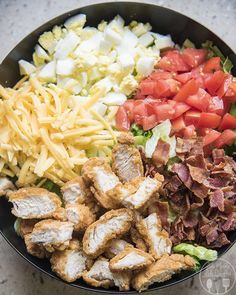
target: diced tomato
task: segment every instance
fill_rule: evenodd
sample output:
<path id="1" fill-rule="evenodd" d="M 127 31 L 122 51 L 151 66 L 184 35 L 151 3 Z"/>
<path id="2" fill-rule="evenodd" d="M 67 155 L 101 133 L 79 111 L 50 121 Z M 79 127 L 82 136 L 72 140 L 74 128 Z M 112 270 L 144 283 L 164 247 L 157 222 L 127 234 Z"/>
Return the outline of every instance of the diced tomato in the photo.
<path id="1" fill-rule="evenodd" d="M 203 111 L 207 111 L 208 108 L 210 103 L 211 97 L 204 89 L 200 88 L 199 89 L 197 93 L 192 95 L 188 97 L 187 96 L 186 103 L 189 105 L 199 110 Z"/>
<path id="2" fill-rule="evenodd" d="M 155 82 L 155 84 L 153 96 L 156 98 L 160 98 L 171 97 L 175 95 L 178 92 L 179 88 L 179 84 L 176 80 L 172 79 L 168 79 L 164 80 L 159 80 Z"/>
<path id="3" fill-rule="evenodd" d="M 154 81 L 163 80 L 170 79 L 174 76 L 173 75 L 172 73 L 161 70 L 156 70 L 152 72 L 149 77 L 152 80 L 156 80 Z"/>
<path id="4" fill-rule="evenodd" d="M 225 113 L 229 112 L 231 105 L 231 101 L 229 101 L 225 99 L 224 100 L 223 102 L 224 106 L 223 114 L 227 114 Z"/>
<path id="5" fill-rule="evenodd" d="M 144 130 L 148 130 L 153 128 L 158 124 L 157 119 L 155 114 L 148 116 L 143 118 L 142 121 L 142 126 Z"/>
<path id="6" fill-rule="evenodd" d="M 214 142 L 221 134 L 221 133 L 215 130 L 212 129 L 204 136 L 203 141 L 203 146 L 206 146 Z"/>
<path id="7" fill-rule="evenodd" d="M 198 131 L 198 135 L 200 136 L 204 136 L 210 133 L 212 131 L 210 130 L 214 130 L 210 128 L 199 128 Z"/>
<path id="8" fill-rule="evenodd" d="M 141 95 L 153 95 L 154 93 L 154 89 L 156 85 L 156 82 L 149 80 L 146 79 L 142 81 L 141 82 L 139 87 Z"/>
<path id="9" fill-rule="evenodd" d="M 173 100 L 169 99 L 166 101 L 171 107 L 175 108 L 178 103 L 179 102 L 177 102 Z"/>
<path id="10" fill-rule="evenodd" d="M 206 62 L 204 65 L 203 70 L 204 73 L 211 73 L 217 71 L 221 69 L 220 63 L 221 61 L 220 57 L 213 57 L 207 61 Z"/>
<path id="11" fill-rule="evenodd" d="M 183 129 L 183 136 L 184 138 L 188 138 L 189 139 L 194 137 L 196 133 L 195 129 L 196 130 L 194 125 L 190 125 L 186 127 Z"/>
<path id="12" fill-rule="evenodd" d="M 160 55 L 162 57 L 167 56 L 170 52 L 177 51 L 175 48 L 167 48 L 169 49 L 165 49 L 161 50 Z"/>
<path id="13" fill-rule="evenodd" d="M 211 98 L 207 111 L 210 112 L 215 113 L 219 115 L 222 115 L 224 112 L 224 103 L 222 99 L 217 96 L 215 96 Z"/>
<path id="14" fill-rule="evenodd" d="M 228 74 L 225 76 L 224 74 L 224 78 L 221 84 L 221 85 L 218 89 L 217 94 L 219 97 L 223 97 L 224 95 L 227 91 L 232 83 L 232 76 Z"/>
<path id="15" fill-rule="evenodd" d="M 206 59 L 208 52 L 206 49 L 199 49 L 191 48 L 187 48 L 183 50 L 182 57 L 184 61 L 185 61 L 187 65 L 188 65 L 192 68 L 194 68 L 198 66 L 203 63 Z"/>
<path id="16" fill-rule="evenodd" d="M 184 84 L 192 78 L 192 73 L 190 72 L 186 73 L 179 74 L 174 77 L 175 79 L 176 80 L 182 83 L 183 84 Z"/>
<path id="17" fill-rule="evenodd" d="M 124 131 L 128 131 L 130 127 L 130 121 L 129 121 L 127 113 L 124 107 L 122 106 L 120 106 L 116 114 L 115 121 L 116 119 L 116 126 L 118 130 Z"/>
<path id="18" fill-rule="evenodd" d="M 194 80 L 199 84 L 199 87 L 204 88 L 205 88 L 205 82 L 204 80 L 205 76 L 203 72 L 203 65 L 201 65 L 191 70 L 191 75 Z"/>
<path id="19" fill-rule="evenodd" d="M 124 104 L 125 105 L 123 105 L 125 109 L 129 119 L 130 123 L 133 123 L 134 119 L 134 102 L 136 102 L 132 99 L 128 99 Z"/>
<path id="20" fill-rule="evenodd" d="M 165 80 L 168 84 L 170 89 L 171 95 L 172 96 L 174 96 L 179 91 L 181 84 L 180 82 L 179 82 L 174 79 L 167 79 Z"/>
<path id="21" fill-rule="evenodd" d="M 171 121 L 172 126 L 172 130 L 175 132 L 178 132 L 186 127 L 183 116 L 181 116 Z"/>
<path id="22" fill-rule="evenodd" d="M 197 93 L 198 89 L 199 89 L 199 85 L 198 84 L 195 80 L 191 79 L 186 84 L 182 86 L 178 93 L 175 95 L 174 100 L 179 101 L 185 102 L 183 101 L 185 101 L 187 97 L 196 93 Z"/>
<path id="23" fill-rule="evenodd" d="M 158 122 L 161 122 L 167 119 L 172 119 L 175 113 L 175 109 L 169 104 L 168 103 L 164 103 L 164 104 L 159 105 L 155 107 L 155 111 L 157 118 Z"/>
<path id="24" fill-rule="evenodd" d="M 191 108 L 190 107 L 190 106 L 183 102 L 176 102 L 172 100 L 172 102 L 175 102 L 174 109 L 175 107 L 175 112 L 174 116 L 173 120 L 174 119 L 182 115 Z"/>
<path id="25" fill-rule="evenodd" d="M 224 72 L 220 71 L 216 71 L 212 76 L 211 78 L 205 81 L 205 85 L 208 91 L 211 95 L 216 95 L 216 94 L 220 97 L 224 96 L 223 95 L 219 95 L 218 91 L 216 90 L 220 89 L 221 86 L 225 79 L 225 75 Z"/>
<path id="26" fill-rule="evenodd" d="M 145 95 L 141 95 L 141 92 L 139 88 L 133 98 L 135 100 L 141 99 L 145 99 L 146 98 Z"/>
<path id="27" fill-rule="evenodd" d="M 153 94 L 155 98 L 157 98 L 168 97 L 170 94 L 170 89 L 169 84 L 165 81 L 167 80 L 158 80 L 155 84 L 154 92 Z"/>
<path id="28" fill-rule="evenodd" d="M 221 119 L 222 118 L 218 115 L 213 113 L 209 113 L 203 112 L 200 114 L 200 118 L 198 123 L 198 127 L 201 128 L 217 128 L 219 126 Z"/>
<path id="29" fill-rule="evenodd" d="M 236 138 L 236 132 L 232 131 L 234 130 L 226 129 L 228 130 L 224 130 L 222 133 L 217 139 L 214 144 L 216 148 L 221 148 L 225 145 L 231 145 L 233 143 Z"/>
<path id="30" fill-rule="evenodd" d="M 160 69 L 171 72 L 185 72 L 189 71 L 189 67 L 185 62 L 182 57 L 182 56 L 179 51 L 175 50 L 173 50 L 167 52 L 164 57 L 163 56 L 157 65 L 157 67 Z"/>
<path id="31" fill-rule="evenodd" d="M 219 126 L 220 131 L 221 130 L 230 129 L 235 129 L 236 127 L 236 118 L 230 114 L 228 113 L 226 113 L 223 118 Z"/>
<path id="32" fill-rule="evenodd" d="M 187 111 L 184 116 L 184 119 L 187 126 L 192 125 L 196 126 L 197 128 L 200 118 L 201 112 L 197 111 Z"/>
<path id="33" fill-rule="evenodd" d="M 146 105 L 144 101 L 137 101 L 139 100 L 135 101 L 134 106 L 133 112 L 134 116 L 134 120 L 136 124 L 141 125 L 143 121 L 142 121 L 145 116 L 146 118 L 149 114 L 148 115 L 148 110 Z"/>

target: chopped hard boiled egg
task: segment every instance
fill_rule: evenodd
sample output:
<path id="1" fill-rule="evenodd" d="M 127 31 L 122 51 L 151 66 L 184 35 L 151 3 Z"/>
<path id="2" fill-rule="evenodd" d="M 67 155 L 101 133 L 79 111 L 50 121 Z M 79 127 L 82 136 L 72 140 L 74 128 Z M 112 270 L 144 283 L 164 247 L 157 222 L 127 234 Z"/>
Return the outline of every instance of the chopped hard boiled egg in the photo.
<path id="1" fill-rule="evenodd" d="M 38 75 L 38 77 L 42 80 L 46 82 L 55 82 L 56 80 L 56 61 L 54 60 L 48 63 L 44 66 L 43 67 L 40 71 Z"/>
<path id="2" fill-rule="evenodd" d="M 155 58 L 153 57 L 142 57 L 138 60 L 136 68 L 139 75 L 146 77 L 147 76 L 153 71 L 155 62 Z"/>
<path id="3" fill-rule="evenodd" d="M 72 74 L 75 68 L 75 60 L 74 60 L 70 58 L 66 58 L 68 59 L 58 60 L 57 63 L 56 68 L 56 72 L 58 75 L 67 76 Z"/>
<path id="4" fill-rule="evenodd" d="M 72 30 L 78 27 L 83 27 L 85 25 L 86 21 L 86 15 L 84 14 L 79 14 L 74 16 L 73 16 L 66 20 L 66 23 L 65 21 L 64 26 L 68 29 L 72 29 Z"/>
<path id="5" fill-rule="evenodd" d="M 35 72 L 36 68 L 34 65 L 24 60 L 19 60 L 18 64 L 19 62 L 20 74 L 23 75 L 29 75 Z"/>
<path id="6" fill-rule="evenodd" d="M 149 75 L 154 68 L 155 63 L 160 57 L 160 49 L 174 45 L 169 35 L 165 36 L 151 32 L 151 25 L 148 23 L 142 23 L 134 21 L 127 25 L 122 17 L 118 15 L 109 22 L 103 21 L 96 27 L 86 26 L 86 14 L 79 14 L 70 17 L 64 24 L 64 26 L 55 26 L 51 32 L 45 32 L 39 39 L 39 44 L 35 48 L 33 59 L 39 70 L 35 73 L 41 81 L 56 83 L 58 87 L 62 87 L 71 93 L 89 97 L 97 91 L 102 90 L 104 95 L 103 99 L 108 107 L 118 105 L 137 90 L 138 84 L 142 78 Z"/>
<path id="7" fill-rule="evenodd" d="M 111 106 L 115 106 L 122 105 L 127 99 L 126 95 L 122 93 L 113 92 L 109 92 L 101 101 L 105 104 Z"/>

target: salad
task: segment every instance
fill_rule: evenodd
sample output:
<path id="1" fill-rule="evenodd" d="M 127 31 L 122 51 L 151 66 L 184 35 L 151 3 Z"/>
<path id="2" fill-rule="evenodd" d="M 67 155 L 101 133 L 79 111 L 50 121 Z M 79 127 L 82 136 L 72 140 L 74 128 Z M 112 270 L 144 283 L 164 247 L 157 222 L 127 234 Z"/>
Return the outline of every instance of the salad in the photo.
<path id="1" fill-rule="evenodd" d="M 17 218 L 14 225 L 16 233 L 24 240 L 28 253 L 41 259 L 49 259 L 53 271 L 63 280 L 70 282 L 82 279 L 91 286 L 104 288 L 117 287 L 121 291 L 135 290 L 142 292 L 154 284 L 162 283 L 181 271 L 196 272 L 205 261 L 214 261 L 218 257 L 217 249 L 230 243 L 229 232 L 236 230 L 236 167 L 234 150 L 236 137 L 236 79 L 231 75 L 232 64 L 211 41 L 207 41 L 198 49 L 188 38 L 182 45 L 174 44 L 170 35 L 164 36 L 152 31 L 151 25 L 133 21 L 127 26 L 121 16 L 117 16 L 109 22 L 103 21 L 96 27 L 85 26 L 87 15 L 79 14 L 70 18 L 61 26 L 54 26 L 51 31 L 43 33 L 39 38 L 32 57 L 33 61 L 19 60 L 19 69 L 23 78 L 12 88 L 0 87 L 0 196 L 5 196 L 12 205 L 12 214 Z"/>

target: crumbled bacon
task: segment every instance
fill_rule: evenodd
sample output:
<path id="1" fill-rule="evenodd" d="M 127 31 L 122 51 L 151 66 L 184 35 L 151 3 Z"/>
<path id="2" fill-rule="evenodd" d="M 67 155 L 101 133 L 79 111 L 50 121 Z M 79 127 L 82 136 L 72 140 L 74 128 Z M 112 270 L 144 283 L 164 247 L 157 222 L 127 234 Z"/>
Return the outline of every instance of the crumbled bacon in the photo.
<path id="1" fill-rule="evenodd" d="M 159 140 L 157 144 L 154 152 L 152 158 L 153 162 L 156 167 L 161 167 L 161 166 L 166 164 L 169 158 L 170 146 L 170 144 L 165 142 L 161 140 Z"/>
<path id="2" fill-rule="evenodd" d="M 177 214 L 176 220 L 172 222 L 170 231 L 173 243 L 178 243 L 182 241 L 192 240 L 208 247 L 215 248 L 222 246 L 228 243 L 227 232 L 236 229 L 236 214 L 234 211 L 236 204 L 236 166 L 234 159 L 224 154 L 224 150 L 213 150 L 212 155 L 204 156 L 202 144 L 202 139 L 185 140 L 177 138 L 177 156 L 181 159 L 181 163 L 175 163 L 171 168 L 172 175 L 170 175 L 165 180 L 163 187 L 164 196 L 168 199 L 172 210 Z"/>
<path id="3" fill-rule="evenodd" d="M 211 194 L 213 195 L 210 195 L 210 207 L 213 208 L 217 208 L 221 211 L 224 211 L 224 194 L 222 190 L 218 189 L 216 190 Z"/>

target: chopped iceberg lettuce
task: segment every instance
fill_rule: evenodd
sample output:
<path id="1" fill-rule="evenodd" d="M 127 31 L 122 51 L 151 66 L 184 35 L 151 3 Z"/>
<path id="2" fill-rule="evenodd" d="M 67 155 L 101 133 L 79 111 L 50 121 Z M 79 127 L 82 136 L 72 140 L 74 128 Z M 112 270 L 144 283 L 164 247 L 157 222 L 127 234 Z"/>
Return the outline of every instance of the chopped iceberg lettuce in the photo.
<path id="1" fill-rule="evenodd" d="M 165 121 L 153 128 L 152 131 L 153 134 L 151 138 L 147 140 L 145 147 L 145 153 L 147 158 L 151 158 L 155 150 L 157 144 L 159 140 L 160 139 L 170 144 L 170 157 L 174 157 L 176 155 L 175 151 L 176 143 L 175 137 L 170 137 L 171 128 L 171 124 L 170 120 L 165 120 Z"/>

